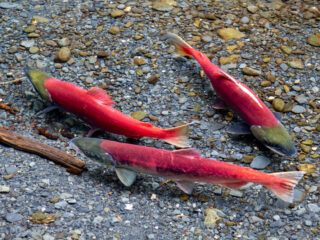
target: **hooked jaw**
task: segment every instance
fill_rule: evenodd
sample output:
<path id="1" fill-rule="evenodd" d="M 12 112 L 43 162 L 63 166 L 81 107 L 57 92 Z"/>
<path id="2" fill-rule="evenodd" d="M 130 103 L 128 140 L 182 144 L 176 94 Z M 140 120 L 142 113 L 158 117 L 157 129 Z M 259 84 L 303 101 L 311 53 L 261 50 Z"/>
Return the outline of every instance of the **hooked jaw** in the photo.
<path id="1" fill-rule="evenodd" d="M 111 155 L 106 152 L 102 149 L 100 144 L 103 140 L 102 139 L 92 138 L 83 137 L 79 137 L 71 140 L 70 145 L 73 149 L 84 154 L 84 155 L 101 164 L 106 165 L 115 165 L 115 162 Z"/>
<path id="2" fill-rule="evenodd" d="M 281 155 L 285 155 L 290 157 L 294 157 L 296 154 L 296 149 L 289 134 L 282 124 L 279 121 L 277 126 L 268 127 L 252 125 L 250 128 L 254 136 L 267 147 L 273 151 Z"/>
<path id="3" fill-rule="evenodd" d="M 30 68 L 25 68 L 25 72 L 34 87 L 41 96 L 42 98 L 48 102 L 52 102 L 52 101 L 48 92 L 45 86 L 45 80 L 52 77 L 50 75 L 40 71 Z"/>

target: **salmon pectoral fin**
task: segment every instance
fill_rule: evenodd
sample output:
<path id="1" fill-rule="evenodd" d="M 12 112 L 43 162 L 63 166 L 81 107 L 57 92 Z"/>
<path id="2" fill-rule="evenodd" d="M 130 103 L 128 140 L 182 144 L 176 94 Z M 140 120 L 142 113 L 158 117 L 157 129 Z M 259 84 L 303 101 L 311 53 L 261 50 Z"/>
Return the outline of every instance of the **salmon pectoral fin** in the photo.
<path id="1" fill-rule="evenodd" d="M 110 105 L 114 104 L 114 103 L 110 96 L 102 89 L 98 87 L 91 87 L 87 92 L 87 94 L 95 98 L 98 103 L 106 105 Z"/>
<path id="2" fill-rule="evenodd" d="M 179 181 L 175 181 L 180 189 L 184 192 L 189 195 L 192 193 L 193 189 L 194 183 L 190 181 L 186 181 L 180 180 Z"/>
<path id="3" fill-rule="evenodd" d="M 192 49 L 192 47 L 182 39 L 182 38 L 175 34 L 170 32 L 169 31 L 166 35 L 166 37 L 170 43 L 171 43 L 176 47 L 176 51 L 179 55 L 184 56 L 192 57 L 192 56 L 188 50 L 188 49 Z"/>
<path id="4" fill-rule="evenodd" d="M 228 134 L 235 136 L 244 135 L 248 135 L 252 134 L 251 129 L 250 131 L 250 126 L 244 123 L 236 123 L 228 127 L 227 128 L 226 130 Z"/>
<path id="5" fill-rule="evenodd" d="M 132 185 L 136 178 L 136 173 L 130 170 L 123 168 L 116 168 L 116 173 L 119 179 L 125 186 L 130 187 Z"/>
<path id="6" fill-rule="evenodd" d="M 290 172 L 282 172 L 269 174 L 275 176 L 281 180 L 283 181 L 277 181 L 269 184 L 265 184 L 265 186 L 269 189 L 277 196 L 281 199 L 287 202 L 292 203 L 294 199 L 294 189 L 297 184 L 302 177 L 306 173 L 302 171 L 294 171 Z"/>
<path id="7" fill-rule="evenodd" d="M 183 125 L 175 128 L 165 129 L 166 133 L 166 135 L 169 137 L 161 138 L 161 139 L 170 144 L 172 144 L 176 146 L 181 148 L 185 148 L 190 147 L 188 143 L 188 138 L 187 134 L 188 130 L 188 126 L 193 123 L 188 123 L 190 124 Z"/>
<path id="8" fill-rule="evenodd" d="M 243 186 L 249 183 L 247 182 L 232 182 L 234 183 L 229 183 L 219 184 L 221 185 L 228 188 L 233 189 L 239 189 Z"/>

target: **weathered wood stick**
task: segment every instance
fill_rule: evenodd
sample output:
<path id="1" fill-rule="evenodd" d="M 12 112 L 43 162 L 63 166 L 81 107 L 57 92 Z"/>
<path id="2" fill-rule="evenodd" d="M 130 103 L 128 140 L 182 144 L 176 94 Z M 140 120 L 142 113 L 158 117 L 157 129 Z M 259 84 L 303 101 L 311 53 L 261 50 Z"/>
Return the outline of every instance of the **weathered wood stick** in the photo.
<path id="1" fill-rule="evenodd" d="M 85 169 L 85 162 L 82 161 L 58 149 L 38 142 L 28 137 L 23 136 L 12 132 L 0 126 L 0 142 L 10 146 L 16 149 L 31 153 L 36 154 L 42 157 L 46 158 L 67 168 L 67 172 L 68 171 L 75 174 L 80 174 Z"/>

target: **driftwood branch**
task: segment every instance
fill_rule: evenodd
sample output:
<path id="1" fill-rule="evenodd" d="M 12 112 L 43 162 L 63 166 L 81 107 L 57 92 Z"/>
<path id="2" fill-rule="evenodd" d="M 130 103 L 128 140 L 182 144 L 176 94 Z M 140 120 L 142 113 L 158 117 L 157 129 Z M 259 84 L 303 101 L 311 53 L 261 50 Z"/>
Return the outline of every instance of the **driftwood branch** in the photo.
<path id="1" fill-rule="evenodd" d="M 38 142 L 28 137 L 23 136 L 12 132 L 0 126 L 0 142 L 4 144 L 8 145 L 16 149 L 35 154 L 48 159 L 67 168 L 67 172 L 68 171 L 75 174 L 81 174 L 82 171 L 86 169 L 85 166 L 85 162 L 82 161 L 58 149 Z"/>

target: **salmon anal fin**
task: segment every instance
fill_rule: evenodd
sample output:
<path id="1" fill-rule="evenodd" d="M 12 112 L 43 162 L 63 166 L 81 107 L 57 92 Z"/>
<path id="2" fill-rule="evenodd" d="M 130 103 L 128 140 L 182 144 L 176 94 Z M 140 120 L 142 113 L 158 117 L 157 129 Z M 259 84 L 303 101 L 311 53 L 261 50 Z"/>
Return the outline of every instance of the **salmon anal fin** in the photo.
<path id="1" fill-rule="evenodd" d="M 87 92 L 87 94 L 93 97 L 100 103 L 105 105 L 109 105 L 114 104 L 114 103 L 110 96 L 102 89 L 98 87 L 92 87 L 94 88 L 90 88 Z"/>
<path id="2" fill-rule="evenodd" d="M 220 99 L 216 99 L 218 100 L 215 100 L 213 105 L 214 109 L 227 109 L 228 108 L 224 102 Z"/>
<path id="3" fill-rule="evenodd" d="M 188 143 L 187 130 L 188 132 L 188 125 L 193 124 L 191 123 L 184 125 L 174 128 L 166 129 L 166 131 L 169 136 L 162 139 L 163 140 L 166 142 L 174 145 L 181 148 L 185 148 L 190 147 Z"/>
<path id="4" fill-rule="evenodd" d="M 189 156 L 199 157 L 202 155 L 195 149 L 191 148 L 189 149 L 183 149 L 172 151 L 173 154 L 179 154 Z"/>
<path id="5" fill-rule="evenodd" d="M 249 182 L 235 182 L 233 183 L 227 183 L 221 184 L 221 185 L 231 189 L 238 189 L 243 186 L 247 184 Z"/>
<path id="6" fill-rule="evenodd" d="M 176 181 L 177 184 L 180 189 L 187 194 L 191 195 L 190 194 L 192 193 L 193 189 L 194 183 L 190 181 L 183 181 L 179 180 L 181 181 Z"/>

